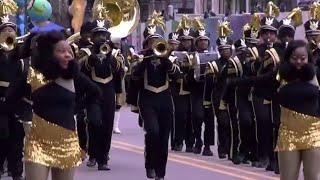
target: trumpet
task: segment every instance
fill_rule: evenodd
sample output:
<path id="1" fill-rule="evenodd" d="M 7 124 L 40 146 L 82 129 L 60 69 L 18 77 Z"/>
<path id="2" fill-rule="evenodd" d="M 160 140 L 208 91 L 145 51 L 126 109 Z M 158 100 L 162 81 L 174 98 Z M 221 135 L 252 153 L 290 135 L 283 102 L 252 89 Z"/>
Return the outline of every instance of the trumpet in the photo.
<path id="1" fill-rule="evenodd" d="M 110 45 L 106 43 L 105 43 L 101 45 L 99 49 L 101 54 L 104 54 L 105 55 L 110 53 L 111 49 Z"/>
<path id="2" fill-rule="evenodd" d="M 168 56 L 169 48 L 168 43 L 164 40 L 160 39 L 162 40 L 158 40 L 154 42 L 152 47 L 154 54 L 158 57 L 164 57 Z"/>
<path id="3" fill-rule="evenodd" d="M 16 42 L 17 42 L 15 35 L 11 34 L 6 34 L 2 37 L 1 38 L 0 45 L 0 49 L 3 49 L 5 51 L 10 51 L 14 49 L 15 47 Z"/>

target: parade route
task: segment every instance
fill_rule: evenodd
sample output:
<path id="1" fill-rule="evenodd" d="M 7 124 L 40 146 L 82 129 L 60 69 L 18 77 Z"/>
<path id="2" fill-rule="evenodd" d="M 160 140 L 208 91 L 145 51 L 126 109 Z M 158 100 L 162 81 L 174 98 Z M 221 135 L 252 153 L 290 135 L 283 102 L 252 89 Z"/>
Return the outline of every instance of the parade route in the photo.
<path id="1" fill-rule="evenodd" d="M 121 127 L 122 134 L 113 136 L 110 165 L 111 171 L 97 171 L 97 167 L 93 168 L 88 168 L 85 162 L 76 170 L 75 180 L 124 180 L 128 179 L 133 180 L 142 180 L 146 179 L 144 167 L 144 134 L 143 129 L 138 127 L 137 119 L 137 115 L 130 112 L 128 108 L 123 108 L 121 112 L 120 129 Z M 170 180 L 176 180 L 180 179 L 185 180 L 194 180 L 198 179 L 205 180 L 217 179 L 230 180 L 238 179 L 245 180 L 276 180 L 280 177 L 262 169 L 253 168 L 248 165 L 243 165 L 237 166 L 226 160 L 219 160 L 216 151 L 216 147 L 212 147 L 214 150 L 214 157 L 206 157 L 199 155 L 181 152 L 169 152 L 169 156 L 167 168 L 167 174 L 165 179 Z M 4 176 L 3 180 L 9 180 L 10 178 Z"/>

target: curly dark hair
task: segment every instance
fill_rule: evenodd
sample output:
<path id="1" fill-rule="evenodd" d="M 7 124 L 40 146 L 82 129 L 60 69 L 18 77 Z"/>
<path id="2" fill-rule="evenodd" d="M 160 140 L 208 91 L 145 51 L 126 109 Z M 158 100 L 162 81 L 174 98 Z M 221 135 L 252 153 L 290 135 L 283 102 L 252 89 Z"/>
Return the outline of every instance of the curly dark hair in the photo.
<path id="1" fill-rule="evenodd" d="M 53 32 L 48 32 L 41 34 L 37 37 L 36 44 L 36 48 L 35 48 L 33 53 L 31 63 L 32 61 L 32 67 L 44 75 L 45 79 L 50 80 L 56 79 L 56 78 L 60 76 L 60 69 L 61 69 L 57 60 L 55 59 L 54 54 L 54 50 L 55 46 L 59 41 L 64 40 L 66 39 L 63 33 L 56 31 L 51 31 Z"/>

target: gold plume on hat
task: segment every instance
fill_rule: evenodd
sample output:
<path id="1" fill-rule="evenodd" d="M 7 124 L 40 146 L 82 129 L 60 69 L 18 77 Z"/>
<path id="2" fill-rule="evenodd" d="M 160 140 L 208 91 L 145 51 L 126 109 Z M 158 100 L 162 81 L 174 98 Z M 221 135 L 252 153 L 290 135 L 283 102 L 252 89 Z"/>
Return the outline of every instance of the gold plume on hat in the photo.
<path id="1" fill-rule="evenodd" d="M 219 37 L 226 37 L 230 36 L 233 32 L 230 27 L 230 22 L 228 21 L 220 21 L 219 19 L 218 33 Z"/>
<path id="2" fill-rule="evenodd" d="M 300 8 L 299 7 L 292 9 L 292 10 L 289 14 L 285 19 L 291 19 L 294 23 L 294 24 L 296 27 L 303 24 L 302 16 L 302 12 Z"/>
<path id="3" fill-rule="evenodd" d="M 258 35 L 258 33 L 260 29 L 260 17 L 258 13 L 254 13 L 251 18 L 251 22 L 244 25 L 243 28 L 243 37 L 245 31 L 249 31 L 250 29 L 251 33 L 251 36 L 256 38 Z"/>
<path id="4" fill-rule="evenodd" d="M 205 26 L 203 21 L 202 23 L 202 20 L 198 17 L 194 19 L 193 22 L 193 27 L 197 30 L 205 30 Z"/>
<path id="5" fill-rule="evenodd" d="M 17 13 L 18 7 L 15 1 L 13 0 L 1 0 L 0 3 L 0 15 L 1 17 L 11 15 L 15 15 Z"/>
<path id="6" fill-rule="evenodd" d="M 182 15 L 181 20 L 179 23 L 177 28 L 176 31 L 178 31 L 182 29 L 183 30 L 191 28 L 192 20 L 187 16 L 189 15 L 184 14 L 186 15 Z"/>
<path id="7" fill-rule="evenodd" d="M 248 23 L 246 23 L 243 27 L 243 31 L 246 31 L 251 30 L 251 25 Z"/>
<path id="8" fill-rule="evenodd" d="M 320 20 L 320 3 L 318 2 L 314 2 L 310 7 L 310 19 L 316 20 Z"/>
<path id="9" fill-rule="evenodd" d="M 272 1 L 269 1 L 266 8 L 266 12 L 265 13 L 267 17 L 272 17 L 274 18 L 279 16 L 280 12 L 279 6 L 278 8 Z"/>
<path id="10" fill-rule="evenodd" d="M 165 24 L 163 16 L 162 17 L 161 12 L 154 11 L 152 15 L 150 16 L 152 17 L 149 17 L 147 22 L 148 26 L 160 26 L 164 31 L 165 29 Z"/>
<path id="11" fill-rule="evenodd" d="M 254 31 L 259 31 L 261 23 L 260 21 L 260 17 L 259 14 L 255 13 L 254 13 L 252 17 L 251 22 L 252 29 L 256 30 Z"/>

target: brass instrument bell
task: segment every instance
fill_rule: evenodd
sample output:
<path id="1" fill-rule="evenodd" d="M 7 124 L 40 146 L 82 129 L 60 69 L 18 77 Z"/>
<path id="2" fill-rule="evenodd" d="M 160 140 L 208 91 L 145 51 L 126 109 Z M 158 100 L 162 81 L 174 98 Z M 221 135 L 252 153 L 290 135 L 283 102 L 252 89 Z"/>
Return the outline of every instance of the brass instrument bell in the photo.
<path id="1" fill-rule="evenodd" d="M 105 43 L 101 45 L 99 49 L 101 54 L 104 54 L 105 55 L 110 53 L 111 52 L 111 48 L 109 44 L 107 43 Z"/>
<path id="2" fill-rule="evenodd" d="M 152 49 L 154 53 L 157 57 L 166 57 L 168 55 L 169 49 L 168 43 L 163 39 L 158 39 L 160 40 L 155 40 L 157 41 L 153 42 Z"/>
<path id="3" fill-rule="evenodd" d="M 14 34 L 10 33 L 5 33 L 7 34 L 1 35 L 0 40 L 0 49 L 3 49 L 5 51 L 10 51 L 14 49 L 15 47 L 16 41 L 17 43 L 16 36 Z"/>
<path id="4" fill-rule="evenodd" d="M 93 18 L 94 20 L 99 19 L 104 19 L 110 22 L 110 26 L 108 30 L 111 34 L 111 39 L 120 39 L 126 37 L 132 33 L 135 29 L 139 23 L 140 17 L 140 8 L 139 4 L 137 0 L 95 0 L 94 3 L 93 14 Z"/>

